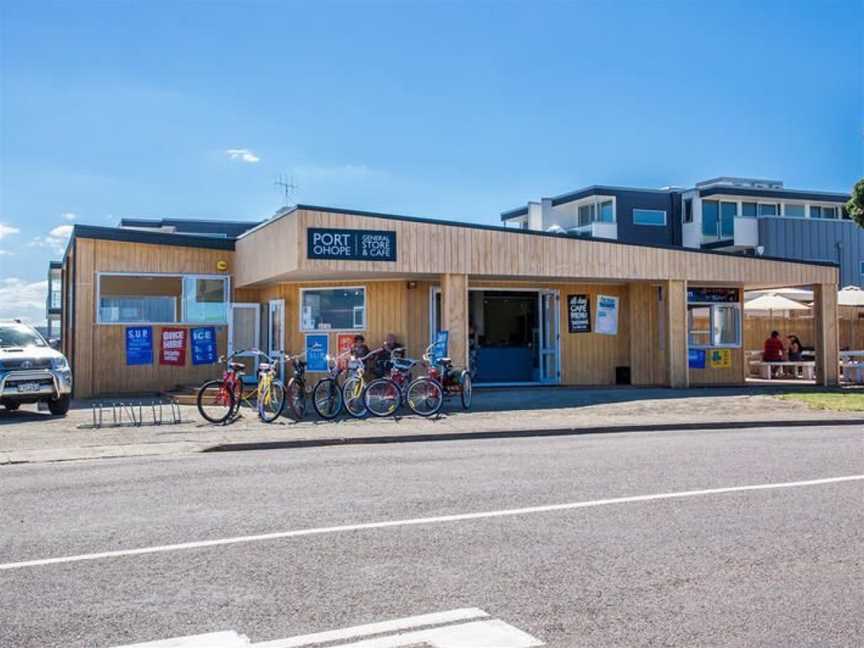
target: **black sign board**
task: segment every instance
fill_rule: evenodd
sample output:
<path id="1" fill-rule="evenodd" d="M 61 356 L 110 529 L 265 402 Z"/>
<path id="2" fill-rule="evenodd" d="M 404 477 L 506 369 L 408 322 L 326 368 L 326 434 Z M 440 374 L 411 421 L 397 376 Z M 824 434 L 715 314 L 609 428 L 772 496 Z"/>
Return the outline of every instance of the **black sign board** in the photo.
<path id="1" fill-rule="evenodd" d="M 318 228 L 309 228 L 307 232 L 307 255 L 309 259 L 353 260 L 366 261 L 396 261 L 396 233 L 392 231 L 384 231 Z"/>
<path id="2" fill-rule="evenodd" d="M 688 302 L 705 303 L 737 303 L 740 301 L 739 296 L 739 289 L 733 288 L 696 287 L 688 289 Z"/>
<path id="3" fill-rule="evenodd" d="M 567 301 L 568 307 L 568 329 L 569 333 L 584 333 L 591 332 L 590 300 L 588 295 L 581 294 L 579 295 L 568 295 Z"/>

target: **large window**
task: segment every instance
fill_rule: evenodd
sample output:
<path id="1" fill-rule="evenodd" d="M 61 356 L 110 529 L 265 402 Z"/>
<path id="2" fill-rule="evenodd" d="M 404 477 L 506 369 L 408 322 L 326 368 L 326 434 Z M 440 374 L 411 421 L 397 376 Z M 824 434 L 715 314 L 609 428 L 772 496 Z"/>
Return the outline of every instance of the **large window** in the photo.
<path id="1" fill-rule="evenodd" d="M 583 227 L 595 222 L 615 223 L 614 205 L 612 200 L 604 200 L 602 201 L 578 206 L 577 227 Z"/>
<path id="2" fill-rule="evenodd" d="M 366 296 L 364 287 L 345 287 L 339 288 L 301 289 L 301 330 L 305 331 L 322 330 L 344 330 L 365 329 Z"/>
<path id="3" fill-rule="evenodd" d="M 741 207 L 741 216 L 748 218 L 757 218 L 757 203 L 753 202 L 742 202 Z"/>
<path id="4" fill-rule="evenodd" d="M 228 294 L 228 277 L 150 275 L 99 274 L 98 279 L 98 322 L 111 324 L 122 323 L 214 323 L 223 324 L 227 322 Z"/>
<path id="5" fill-rule="evenodd" d="M 810 217 L 818 219 L 837 219 L 838 215 L 837 211 L 837 207 L 831 206 L 831 207 L 811 205 L 810 210 Z"/>
<path id="6" fill-rule="evenodd" d="M 190 277 L 183 277 L 183 304 L 184 308 L 183 315 L 184 321 L 192 323 L 222 323 L 227 322 L 227 310 L 228 302 L 226 281 L 222 278 Z"/>
<path id="7" fill-rule="evenodd" d="M 719 202 L 706 200 L 702 202 L 702 234 L 706 237 L 718 237 L 719 212 Z"/>
<path id="8" fill-rule="evenodd" d="M 666 211 L 660 210 L 634 209 L 633 212 L 633 221 L 634 225 L 661 226 L 666 226 Z"/>
<path id="9" fill-rule="evenodd" d="M 692 199 L 684 199 L 684 210 L 683 223 L 692 223 L 693 221 Z"/>
<path id="10" fill-rule="evenodd" d="M 741 343 L 741 312 L 738 304 L 689 304 L 688 309 L 688 340 L 690 348 L 725 347 L 738 347 Z"/>
<path id="11" fill-rule="evenodd" d="M 721 238 L 734 238 L 734 220 L 737 216 L 737 203 L 733 202 L 721 202 L 721 208 L 720 212 L 721 216 Z"/>
<path id="12" fill-rule="evenodd" d="M 799 204 L 785 203 L 785 216 L 795 218 L 805 218 L 805 207 L 803 204 Z"/>
<path id="13" fill-rule="evenodd" d="M 758 212 L 760 217 L 777 216 L 779 215 L 779 205 L 772 203 L 759 203 L 758 207 L 760 212 Z"/>

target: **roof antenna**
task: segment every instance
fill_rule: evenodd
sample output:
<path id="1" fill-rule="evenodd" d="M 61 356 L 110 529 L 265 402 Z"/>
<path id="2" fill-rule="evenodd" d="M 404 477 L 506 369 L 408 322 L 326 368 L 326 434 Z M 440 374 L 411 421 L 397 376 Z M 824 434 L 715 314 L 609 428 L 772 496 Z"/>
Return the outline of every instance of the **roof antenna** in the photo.
<path id="1" fill-rule="evenodd" d="M 292 196 L 299 187 L 295 184 L 293 175 L 288 179 L 281 173 L 274 182 L 274 186 L 278 187 L 283 197 L 283 206 L 289 206 Z"/>

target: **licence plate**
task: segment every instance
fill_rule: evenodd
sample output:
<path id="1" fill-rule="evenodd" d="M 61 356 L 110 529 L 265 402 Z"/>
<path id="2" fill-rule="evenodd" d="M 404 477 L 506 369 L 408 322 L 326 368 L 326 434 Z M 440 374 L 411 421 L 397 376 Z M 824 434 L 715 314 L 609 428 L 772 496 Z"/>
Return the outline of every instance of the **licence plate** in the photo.
<path id="1" fill-rule="evenodd" d="M 41 385 L 37 382 L 33 382 L 31 383 L 22 383 L 17 385 L 18 392 L 21 393 L 37 392 L 41 390 Z"/>

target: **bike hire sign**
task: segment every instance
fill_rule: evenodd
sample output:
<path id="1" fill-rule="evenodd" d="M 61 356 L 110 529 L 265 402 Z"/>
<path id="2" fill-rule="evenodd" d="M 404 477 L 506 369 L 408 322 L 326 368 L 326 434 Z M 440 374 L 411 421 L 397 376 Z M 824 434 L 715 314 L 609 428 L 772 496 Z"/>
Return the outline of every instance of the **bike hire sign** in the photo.
<path id="1" fill-rule="evenodd" d="M 370 261 L 396 261 L 396 231 L 382 231 L 320 228 L 308 228 L 307 233 L 307 255 L 309 259 L 349 260 Z"/>

